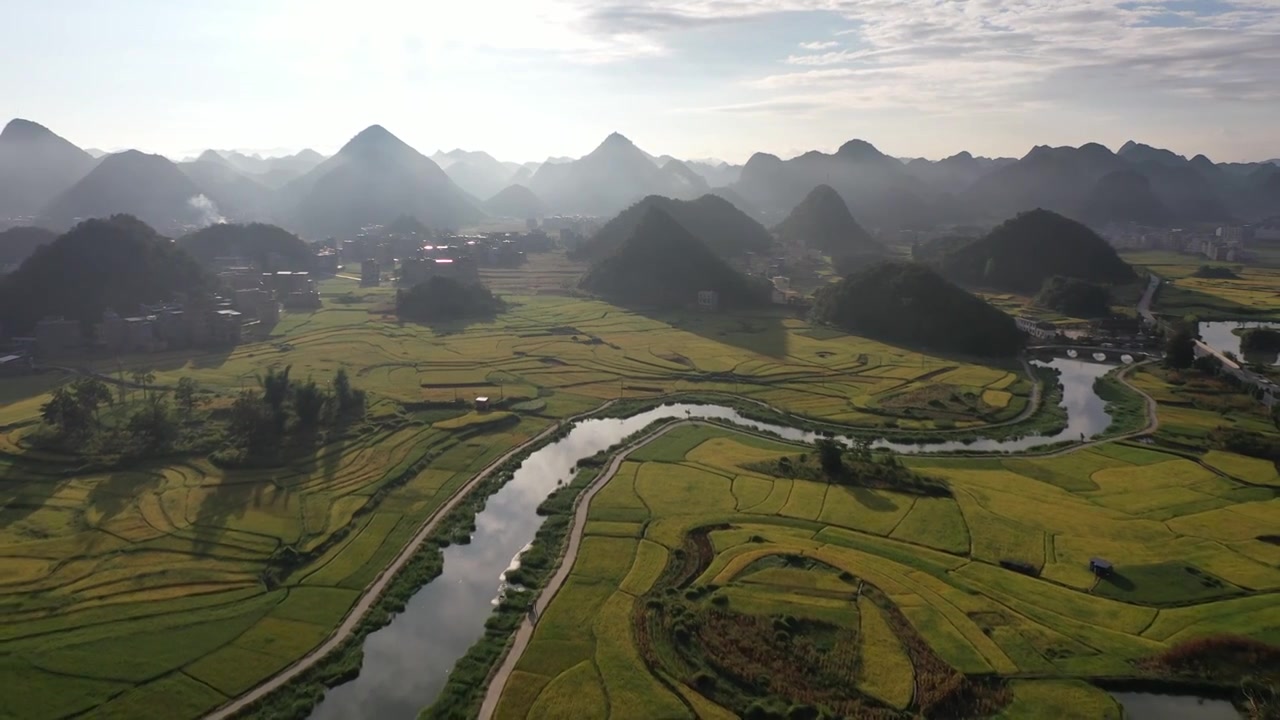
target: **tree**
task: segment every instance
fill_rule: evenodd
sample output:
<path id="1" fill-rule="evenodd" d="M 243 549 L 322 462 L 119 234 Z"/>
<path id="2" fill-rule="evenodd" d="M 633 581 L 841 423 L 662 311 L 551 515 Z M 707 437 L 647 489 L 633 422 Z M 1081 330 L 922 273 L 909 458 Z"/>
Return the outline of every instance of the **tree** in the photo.
<path id="1" fill-rule="evenodd" d="M 816 446 L 818 451 L 820 464 L 824 472 L 829 476 L 835 476 L 840 474 L 844 468 L 842 447 L 835 440 L 824 438 L 817 441 Z"/>
<path id="2" fill-rule="evenodd" d="M 90 428 L 90 415 L 76 397 L 70 386 L 64 385 L 54 390 L 49 401 L 44 404 L 41 411 L 43 422 L 55 428 L 60 435 L 66 438 L 76 438 L 81 436 Z"/>
<path id="3" fill-rule="evenodd" d="M 258 377 L 263 390 L 262 399 L 269 408 L 276 427 L 277 434 L 283 433 L 287 419 L 287 411 L 284 404 L 288 401 L 290 386 L 289 377 L 291 366 L 287 366 L 282 370 L 268 369 L 266 375 Z"/>
<path id="4" fill-rule="evenodd" d="M 76 380 L 72 385 L 72 391 L 76 400 L 80 405 L 85 414 L 93 417 L 95 425 L 98 419 L 98 410 L 102 404 L 110 404 L 113 400 L 110 390 L 102 381 L 92 377 L 87 377 Z"/>
<path id="5" fill-rule="evenodd" d="M 337 406 L 337 412 L 340 417 L 347 418 L 363 415 L 365 408 L 366 399 L 364 390 L 352 388 L 346 368 L 339 368 L 333 382 L 334 396 Z"/>
<path id="6" fill-rule="evenodd" d="M 162 396 L 155 396 L 148 399 L 141 409 L 134 412 L 128 420 L 127 428 L 134 441 L 144 449 L 152 452 L 169 448 L 177 437 L 177 430 L 171 416 L 169 405 Z"/>
<path id="7" fill-rule="evenodd" d="M 1195 360 L 1195 339 L 1189 327 L 1182 326 L 1178 328 L 1168 339 L 1166 343 L 1164 363 L 1166 367 L 1177 369 L 1185 369 L 1191 367 Z"/>
<path id="8" fill-rule="evenodd" d="M 154 372 L 149 370 L 138 369 L 131 371 L 131 375 L 133 382 L 141 387 L 143 391 L 144 397 L 149 397 L 148 388 L 150 383 L 154 382 L 156 377 Z"/>
<path id="9" fill-rule="evenodd" d="M 277 436 L 269 409 L 259 393 L 254 390 L 243 390 L 232 404 L 228 429 L 233 438 L 237 439 L 245 448 L 248 454 L 253 455 L 274 442 Z"/>
<path id="10" fill-rule="evenodd" d="M 203 402 L 199 395 L 199 384 L 192 378 L 183 376 L 178 382 L 174 391 L 174 397 L 184 416 L 189 419 L 193 412 Z"/>
<path id="11" fill-rule="evenodd" d="M 326 407 L 330 401 L 328 394 L 316 384 L 314 380 L 308 378 L 307 382 L 296 384 L 293 389 L 294 409 L 300 427 L 307 430 L 315 429 L 318 425 Z"/>

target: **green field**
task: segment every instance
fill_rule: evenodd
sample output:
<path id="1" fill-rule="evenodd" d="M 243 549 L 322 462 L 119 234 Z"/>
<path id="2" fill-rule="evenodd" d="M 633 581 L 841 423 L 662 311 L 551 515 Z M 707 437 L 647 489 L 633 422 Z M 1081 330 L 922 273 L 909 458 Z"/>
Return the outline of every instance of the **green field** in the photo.
<path id="1" fill-rule="evenodd" d="M 1123 254 L 1126 261 L 1146 268 L 1168 281 L 1160 290 L 1155 306 L 1157 312 L 1179 317 L 1195 315 L 1203 319 L 1280 319 L 1280 269 L 1270 262 L 1268 266 L 1210 261 L 1206 257 L 1164 252 L 1137 252 Z M 1193 278 L 1194 271 L 1205 266 L 1229 268 L 1239 276 L 1235 279 Z"/>
<path id="2" fill-rule="evenodd" d="M 953 497 L 926 497 L 758 474 L 759 460 L 813 451 L 719 428 L 681 427 L 643 448 L 591 501 L 583 547 L 565 584 L 539 619 L 532 638 L 502 690 L 497 717 L 724 717 L 809 706 L 858 717 L 1058 717 L 1065 706 L 1095 717 L 1120 717 L 1112 698 L 1085 682 L 1091 678 L 1140 676 L 1135 662 L 1202 635 L 1231 632 L 1274 641 L 1280 624 L 1280 551 L 1259 537 L 1280 527 L 1280 502 L 1273 491 L 1227 477 L 1184 456 L 1125 444 L 1109 444 L 1050 457 L 970 459 L 907 458 L 910 469 L 948 481 Z M 1219 453 L 1208 459 L 1256 482 L 1272 479 L 1262 468 Z M 601 534 L 622 513 L 644 528 L 638 543 Z M 1093 556 L 1113 560 L 1116 573 L 1101 581 L 1088 569 Z"/>
<path id="3" fill-rule="evenodd" d="M 102 466 L 95 457 L 50 452 L 33 446 L 41 406 L 62 378 L 52 375 L 0 380 L 0 660 L 0 717 L 135 717 L 141 707 L 163 704 L 174 718 L 198 716 L 277 672 L 325 640 L 371 581 L 442 502 L 486 464 L 560 419 L 589 410 L 615 397 L 644 398 L 684 391 L 735 393 L 813 419 L 878 427 L 890 422 L 902 429 L 931 429 L 937 420 L 962 429 L 1007 420 L 1025 409 L 1031 386 L 1016 367 L 990 367 L 917 353 L 838 333 L 817 332 L 802 321 L 784 316 L 673 315 L 648 317 L 595 301 L 552 295 L 507 296 L 511 309 L 490 323 L 432 328 L 400 323 L 381 312 L 394 290 L 358 288 L 354 281 L 337 279 L 320 284 L 325 305 L 315 312 L 286 314 L 265 339 L 216 354 L 164 353 L 99 363 L 95 370 L 113 376 L 135 369 L 154 370 L 158 389 L 190 376 L 212 393 L 211 411 L 223 410 L 268 367 L 291 366 L 293 377 L 326 379 L 343 366 L 371 397 L 366 422 L 280 468 L 226 469 L 204 456 L 167 457 L 125 467 Z M 773 498 L 773 484 L 746 476 L 740 488 L 704 469 L 682 465 L 671 475 L 653 476 L 644 464 L 633 484 L 659 512 L 705 501 L 705 483 L 718 482 L 718 508 L 728 514 L 747 502 L 814 522 L 829 506 L 819 491 Z M 618 570 L 602 562 L 593 582 L 646 588 L 665 562 L 666 545 L 648 534 L 646 504 L 628 500 L 593 526 L 599 545 L 637 565 Z M 966 536 L 959 507 L 903 506 L 868 519 L 865 526 L 945 551 L 963 549 Z M 551 289 L 572 269 L 551 264 L 532 289 Z M 934 408 L 914 408 L 910 398 L 941 389 L 948 401 Z M 467 413 L 469 400 L 483 394 L 504 405 L 491 413 Z M 598 673 L 589 663 L 563 683 L 587 687 Z M 688 452 L 708 452 L 712 444 L 697 441 Z"/>

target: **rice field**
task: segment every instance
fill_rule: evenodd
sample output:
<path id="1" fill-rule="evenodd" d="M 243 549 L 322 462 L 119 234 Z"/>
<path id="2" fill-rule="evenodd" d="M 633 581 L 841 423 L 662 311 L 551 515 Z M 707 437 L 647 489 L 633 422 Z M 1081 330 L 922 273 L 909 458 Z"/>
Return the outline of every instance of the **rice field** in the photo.
<path id="1" fill-rule="evenodd" d="M 1211 261 L 1204 257 L 1173 253 L 1140 252 L 1124 254 L 1127 261 L 1147 268 L 1169 281 L 1160 291 L 1155 305 L 1158 312 L 1179 317 L 1194 313 L 1204 319 L 1235 319 L 1245 317 L 1253 319 L 1280 319 L 1280 267 Z M 1194 271 L 1205 265 L 1213 267 L 1223 267 L 1231 270 L 1239 277 L 1226 279 L 1201 278 L 1193 277 Z"/>
<path id="2" fill-rule="evenodd" d="M 565 584 L 542 616 L 497 705 L 498 718 L 539 717 L 543 707 L 587 717 L 732 717 L 754 705 L 783 708 L 824 696 L 828 707 L 858 707 L 862 718 L 927 712 L 938 672 L 977 681 L 993 673 L 1002 680 L 979 715 L 1012 718 L 1058 717 L 1065 706 L 1095 717 L 1121 717 L 1117 704 L 1089 679 L 1135 675 L 1133 662 L 1200 634 L 1229 631 L 1273 641 L 1280 622 L 1280 552 L 1259 537 L 1280 527 L 1280 505 L 1265 468 L 1228 454 L 1210 453 L 1202 463 L 1155 448 L 1113 443 L 1050 457 L 994 458 L 905 458 L 912 470 L 948 481 L 955 497 L 922 497 L 757 474 L 747 468 L 756 460 L 813 451 L 717 427 L 685 425 L 642 448 L 592 500 L 583 548 Z M 781 651 L 807 680 L 796 680 L 792 696 L 750 673 Z M 707 624 L 768 629 L 727 648 L 700 634 L 699 644 L 679 639 Z M 638 541 L 611 539 L 603 522 L 625 512 L 644 529 Z M 628 692 L 625 707 L 612 702 L 618 689 L 606 664 L 618 664 L 644 693 Z M 1100 580 L 1088 568 L 1093 557 L 1112 559 L 1116 572 Z M 817 643 L 828 659 L 803 666 L 805 648 Z M 818 681 L 841 676 L 838 695 Z M 590 621 L 592 634 L 569 631 Z"/>
<path id="3" fill-rule="evenodd" d="M 132 717 L 147 705 L 164 704 L 172 718 L 197 717 L 285 667 L 325 640 L 367 586 L 446 497 L 490 461 L 555 422 L 618 398 L 648 397 L 684 391 L 735 393 L 813 419 L 878 426 L 890 419 L 904 428 L 931 428 L 936 417 L 893 401 L 931 387 L 978 400 L 947 411 L 956 426 L 975 426 L 1014 417 L 1025 405 L 1031 388 L 1018 367 L 984 367 L 918 353 L 839 333 L 816 332 L 801 320 L 780 315 L 740 316 L 677 314 L 651 318 L 602 303 L 554 294 L 573 268 L 552 265 L 490 278 L 511 309 L 488 323 L 432 328 L 402 323 L 382 312 L 395 292 L 339 278 L 321 282 L 322 307 L 314 312 L 286 313 L 265 339 L 217 353 L 166 352 L 98 363 L 93 369 L 114 377 L 138 369 L 153 371 L 161 389 L 189 376 L 215 395 L 214 407 L 225 407 L 268 368 L 290 367 L 293 378 L 328 379 L 342 367 L 371 398 L 364 426 L 283 467 L 223 469 L 206 457 L 171 457 L 124 468 L 96 468 L 88 461 L 33 449 L 29 438 L 58 375 L 0 380 L 0 714 L 23 718 Z M 721 467 L 724 452 L 768 453 L 768 443 L 714 447 L 724 438 L 694 435 L 669 453 L 676 462 L 696 452 L 701 459 L 655 476 L 652 462 L 637 462 L 602 495 L 591 541 L 610 557 L 593 569 L 595 583 L 644 592 L 664 566 L 670 548 L 650 536 L 650 518 L 700 504 L 728 515 L 751 506 L 810 524 L 826 513 L 844 514 L 857 505 L 805 484 L 783 497 L 775 484 Z M 956 509 L 936 511 L 940 529 L 922 530 L 936 512 L 922 507 L 901 532 L 947 550 L 964 543 Z M 841 521 L 887 535 L 913 510 L 903 504 L 894 510 Z M 590 662 L 560 684 L 569 689 L 618 681 L 606 662 L 602 677 Z M 465 411 L 478 395 L 499 405 L 489 413 Z M 554 703 L 537 706 L 556 717 L 561 709 Z M 335 302 L 352 292 L 359 302 Z"/>

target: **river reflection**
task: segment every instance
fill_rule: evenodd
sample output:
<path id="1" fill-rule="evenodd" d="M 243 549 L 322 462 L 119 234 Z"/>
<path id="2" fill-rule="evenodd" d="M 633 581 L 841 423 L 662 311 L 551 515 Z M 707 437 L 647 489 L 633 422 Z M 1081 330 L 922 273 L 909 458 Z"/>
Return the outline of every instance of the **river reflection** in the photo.
<path id="1" fill-rule="evenodd" d="M 1202 339 L 1205 343 L 1222 352 L 1230 352 L 1239 357 L 1241 356 L 1241 337 L 1234 331 L 1252 328 L 1280 328 L 1280 323 L 1268 322 L 1214 321 L 1212 322 L 1200 322 L 1198 328 Z M 1280 364 L 1280 353 L 1250 353 L 1243 356 L 1246 361 L 1271 365 Z"/>
<path id="2" fill-rule="evenodd" d="M 1113 692 L 1112 694 L 1123 707 L 1126 720 L 1242 720 L 1242 715 L 1229 701 L 1200 698 L 1195 696 L 1129 692 Z"/>
<path id="3" fill-rule="evenodd" d="M 389 625 L 369 635 L 364 642 L 364 661 L 358 678 L 329 691 L 310 717 L 316 720 L 411 720 L 436 698 L 455 663 L 482 634 L 503 574 L 523 547 L 531 541 L 543 519 L 534 510 L 559 483 L 569 480 L 576 462 L 605 449 L 659 419 L 681 417 L 712 418 L 778 434 L 786 439 L 813 443 L 816 433 L 749 420 L 728 407 L 676 403 L 626 418 L 590 419 L 578 422 L 565 438 L 539 449 L 523 462 L 510 481 L 489 500 L 477 519 L 472 543 L 445 548 L 443 574 L 419 590 Z M 957 451 L 1014 452 L 1065 440 L 1078 440 L 1101 433 L 1111 423 L 1103 401 L 1093 391 L 1093 381 L 1115 367 L 1065 358 L 1042 364 L 1060 370 L 1068 419 L 1066 429 L 1052 435 L 1005 440 L 985 440 L 914 445 L 879 441 L 875 445 L 906 453 Z"/>

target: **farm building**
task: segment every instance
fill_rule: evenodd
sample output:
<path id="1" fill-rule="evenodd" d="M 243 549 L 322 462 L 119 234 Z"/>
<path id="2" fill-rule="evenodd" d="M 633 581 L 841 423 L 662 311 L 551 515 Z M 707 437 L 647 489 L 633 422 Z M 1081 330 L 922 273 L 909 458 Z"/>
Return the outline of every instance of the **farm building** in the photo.
<path id="1" fill-rule="evenodd" d="M 1113 570 L 1113 566 L 1111 562 L 1102 558 L 1090 558 L 1089 568 L 1094 574 L 1100 577 L 1110 575 Z"/>

